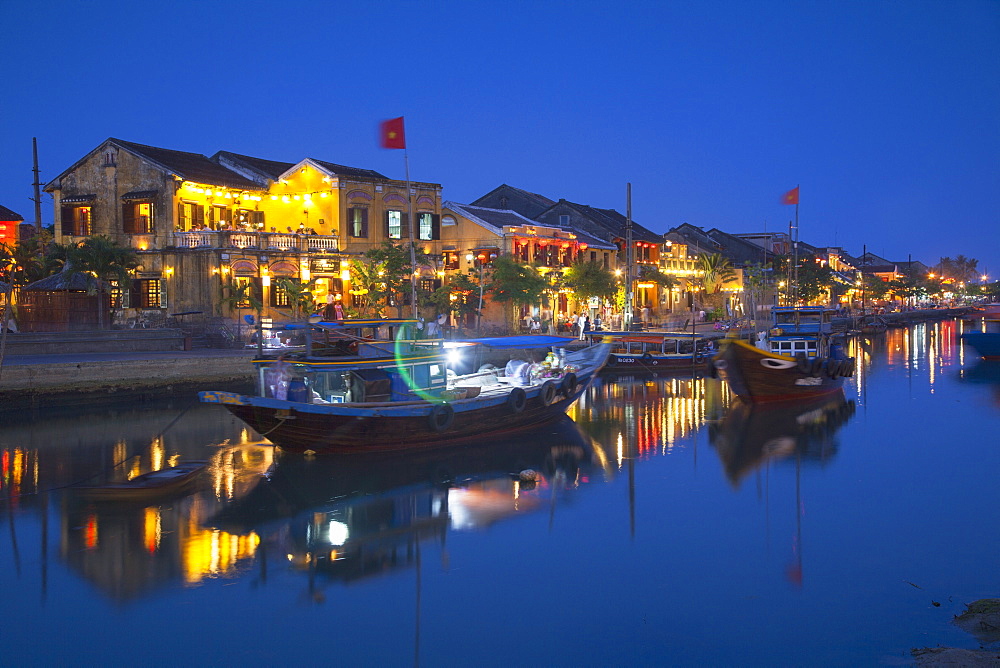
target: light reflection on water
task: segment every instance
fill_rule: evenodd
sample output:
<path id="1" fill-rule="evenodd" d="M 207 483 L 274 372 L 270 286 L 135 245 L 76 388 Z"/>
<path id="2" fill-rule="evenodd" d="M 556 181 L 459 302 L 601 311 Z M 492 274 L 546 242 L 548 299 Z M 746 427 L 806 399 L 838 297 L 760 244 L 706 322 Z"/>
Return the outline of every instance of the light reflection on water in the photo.
<path id="1" fill-rule="evenodd" d="M 0 444 L 0 514 L 6 525 L 0 577 L 10 609 L 24 611 L 9 624 L 4 657 L 23 665 L 135 660 L 113 629 L 90 619 L 110 610 L 134 635 L 131 645 L 163 645 L 177 637 L 191 638 L 164 663 L 268 663 L 310 660 L 336 646 L 338 660 L 364 664 L 457 665 L 470 655 L 485 665 L 509 665 L 509 647 L 547 647 L 542 664 L 866 664 L 897 661 L 910 647 L 941 644 L 977 646 L 947 622 L 963 601 L 996 594 L 995 556 L 999 551 L 994 513 L 968 518 L 969 509 L 996 505 L 990 472 L 1000 461 L 988 437 L 1000 423 L 1000 372 L 958 345 L 960 334 L 976 324 L 958 321 L 917 325 L 851 341 L 848 352 L 860 360 L 842 395 L 784 410 L 741 405 L 719 381 L 688 376 L 603 377 L 560 422 L 533 433 L 439 452 L 313 459 L 278 453 L 219 408 L 182 401 L 5 417 Z M 130 478 L 180 459 L 207 459 L 210 465 L 197 491 L 152 506 L 87 503 L 65 488 L 77 482 Z M 60 635 L 40 645 L 54 627 Z"/>

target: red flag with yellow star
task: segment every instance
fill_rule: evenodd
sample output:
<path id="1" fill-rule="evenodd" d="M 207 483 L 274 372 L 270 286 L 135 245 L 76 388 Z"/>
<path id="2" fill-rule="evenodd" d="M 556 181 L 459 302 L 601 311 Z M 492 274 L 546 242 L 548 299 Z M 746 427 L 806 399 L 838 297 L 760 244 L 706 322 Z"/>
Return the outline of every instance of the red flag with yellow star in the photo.
<path id="1" fill-rule="evenodd" d="M 397 118 L 388 120 L 381 122 L 381 144 L 383 148 L 392 149 L 405 149 L 404 120 L 402 116 Z"/>
<path id="2" fill-rule="evenodd" d="M 797 205 L 799 202 L 799 187 L 797 186 L 784 194 L 781 199 L 781 203 L 785 205 Z"/>

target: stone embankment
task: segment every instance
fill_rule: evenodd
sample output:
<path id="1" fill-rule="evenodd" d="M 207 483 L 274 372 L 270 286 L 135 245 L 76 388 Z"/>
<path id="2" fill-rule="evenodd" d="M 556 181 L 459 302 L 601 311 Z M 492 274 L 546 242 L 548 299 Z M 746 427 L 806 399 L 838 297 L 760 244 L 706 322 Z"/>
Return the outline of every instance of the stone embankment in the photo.
<path id="1" fill-rule="evenodd" d="M 139 330 L 131 331 L 28 334 L 8 334 L 0 367 L 0 410 L 28 402 L 35 404 L 71 395 L 104 396 L 115 394 L 166 392 L 176 386 L 212 388 L 225 384 L 251 384 L 253 380 L 252 360 L 255 350 L 184 349 L 190 347 L 178 330 Z"/>

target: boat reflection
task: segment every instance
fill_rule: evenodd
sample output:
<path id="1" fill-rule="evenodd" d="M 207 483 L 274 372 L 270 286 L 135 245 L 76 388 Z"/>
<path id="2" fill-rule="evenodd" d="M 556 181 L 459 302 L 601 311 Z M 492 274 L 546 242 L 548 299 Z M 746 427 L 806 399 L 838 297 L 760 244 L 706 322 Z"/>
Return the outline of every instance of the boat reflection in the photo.
<path id="1" fill-rule="evenodd" d="M 980 360 L 975 365 L 969 368 L 964 368 L 959 371 L 959 378 L 965 382 L 990 386 L 994 404 L 1000 409 L 1000 361 L 992 360 Z"/>
<path id="2" fill-rule="evenodd" d="M 746 475 L 767 463 L 796 456 L 796 461 L 808 461 L 824 463 L 836 455 L 839 446 L 833 434 L 855 414 L 855 402 L 849 402 L 841 392 L 832 396 L 805 402 L 796 402 L 792 405 L 754 405 L 735 400 L 721 422 L 710 425 L 710 440 L 724 466 L 726 476 L 735 487 Z"/>
<path id="3" fill-rule="evenodd" d="M 507 517 L 553 507 L 560 495 L 607 471 L 602 451 L 567 417 L 551 425 L 504 440 L 490 440 L 426 452 L 380 453 L 310 457 L 285 453 L 280 456 L 267 477 L 251 493 L 227 507 L 208 523 L 217 529 L 234 534 L 258 533 L 266 546 L 274 548 L 297 569 L 310 574 L 310 590 L 315 585 L 314 576 L 321 575 L 333 581 L 353 581 L 418 564 L 420 544 L 432 540 L 444 545 L 447 532 L 484 528 Z"/>
<path id="4" fill-rule="evenodd" d="M 93 501 L 67 487 L 62 497 L 60 519 L 62 523 L 60 553 L 66 564 L 111 598 L 122 604 L 175 584 L 194 585 L 207 578 L 234 574 L 240 563 L 253 557 L 260 541 L 253 533 L 235 534 L 204 527 L 205 519 L 219 510 L 224 500 L 244 495 L 261 480 L 261 475 L 272 463 L 273 446 L 266 442 L 224 443 L 211 457 L 197 485 L 151 503 Z M 137 457 L 124 466 L 131 469 Z"/>

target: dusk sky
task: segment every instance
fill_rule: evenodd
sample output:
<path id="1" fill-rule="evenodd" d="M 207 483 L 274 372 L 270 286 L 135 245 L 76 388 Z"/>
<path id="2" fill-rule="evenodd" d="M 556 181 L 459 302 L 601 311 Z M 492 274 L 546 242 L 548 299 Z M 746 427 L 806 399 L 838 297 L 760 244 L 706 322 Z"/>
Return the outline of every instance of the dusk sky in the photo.
<path id="1" fill-rule="evenodd" d="M 942 255 L 976 257 L 993 280 L 1000 276 L 1000 2 L 981 0 L 926 1 L 541 2 L 176 2 L 163 3 L 0 0 L 4 94 L 0 119 L 0 203 L 33 222 L 31 138 L 38 138 L 41 181 L 48 182 L 108 137 L 208 155 L 222 149 L 292 163 L 308 156 L 404 178 L 403 152 L 378 148 L 376 129 L 380 120 L 404 115 L 411 179 L 442 184 L 444 199 L 467 203 L 503 183 L 555 198 L 626 212 L 626 183 L 632 182 L 633 219 L 659 234 L 683 222 L 733 233 L 786 230 L 795 208 L 779 204 L 783 192 L 800 185 L 800 239 L 815 245 L 841 246 L 855 256 L 866 249 L 893 260 L 936 263 Z M 43 197 L 43 224 L 53 222 L 52 199 Z"/>

